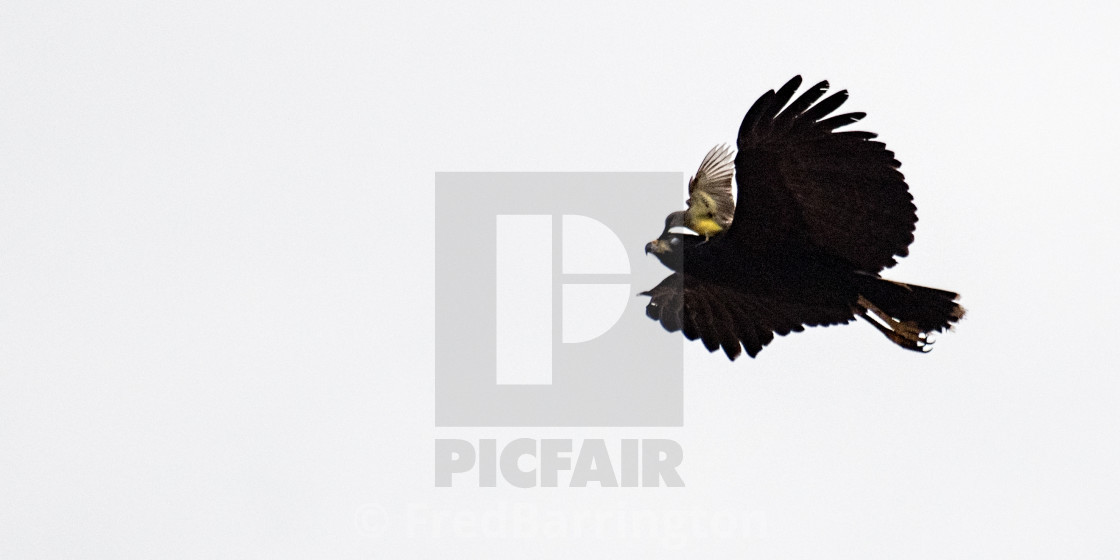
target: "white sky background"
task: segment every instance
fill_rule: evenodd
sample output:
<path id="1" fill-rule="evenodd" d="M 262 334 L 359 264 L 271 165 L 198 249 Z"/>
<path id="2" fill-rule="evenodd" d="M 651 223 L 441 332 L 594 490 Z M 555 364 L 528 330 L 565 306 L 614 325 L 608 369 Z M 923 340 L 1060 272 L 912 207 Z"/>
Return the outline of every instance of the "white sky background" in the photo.
<path id="1" fill-rule="evenodd" d="M 565 4 L 552 7 L 285 3 L 5 3 L 0 12 L 0 557 L 470 557 L 663 557 L 731 555 L 765 558 L 1107 558 L 1120 552 L 1120 374 L 1113 345 L 1117 307 L 1115 240 L 1118 65 L 1117 16 L 1102 2 L 1049 7 L 878 3 L 857 8 L 833 3 L 774 2 L 676 6 Z M 899 350 L 866 325 L 814 330 L 774 341 L 757 359 L 731 363 L 693 343 L 687 353 L 685 428 L 674 430 L 436 430 L 432 427 L 433 185 L 435 171 L 693 171 L 712 144 L 731 141 L 749 104 L 796 73 L 852 92 L 846 108 L 870 113 L 864 124 L 896 151 L 920 208 L 917 240 L 890 278 L 961 291 L 971 315 L 926 357 Z M 684 446 L 686 489 L 432 489 L 433 437 L 502 437 L 674 437 Z M 483 512 L 514 504 L 565 513 L 613 510 L 744 511 L 765 519 L 765 531 L 749 538 L 680 537 L 483 539 L 402 533 L 405 511 Z M 378 539 L 354 519 L 387 511 L 392 531 Z M 652 237 L 670 208 L 634 208 L 650 214 Z"/>

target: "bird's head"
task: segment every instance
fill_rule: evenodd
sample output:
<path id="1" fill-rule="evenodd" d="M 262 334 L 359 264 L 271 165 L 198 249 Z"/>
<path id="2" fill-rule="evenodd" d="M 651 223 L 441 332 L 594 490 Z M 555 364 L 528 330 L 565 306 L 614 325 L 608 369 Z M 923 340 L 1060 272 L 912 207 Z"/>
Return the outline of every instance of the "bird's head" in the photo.
<path id="1" fill-rule="evenodd" d="M 678 211 L 668 215 L 665 221 L 665 228 L 660 236 L 646 245 L 645 250 L 646 254 L 654 254 L 662 264 L 674 271 L 680 271 L 683 267 L 684 248 L 688 243 L 688 238 L 695 238 L 699 236 L 682 233 L 678 230 L 686 229 L 684 225 L 685 211 Z"/>

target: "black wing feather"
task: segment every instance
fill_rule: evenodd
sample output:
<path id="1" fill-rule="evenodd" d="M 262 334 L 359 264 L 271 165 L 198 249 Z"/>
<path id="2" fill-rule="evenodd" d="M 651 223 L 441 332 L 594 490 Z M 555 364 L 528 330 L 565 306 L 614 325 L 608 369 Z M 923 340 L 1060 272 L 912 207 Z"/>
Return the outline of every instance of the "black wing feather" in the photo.
<path id="1" fill-rule="evenodd" d="M 710 353 L 722 349 L 732 361 L 745 350 L 749 356 L 754 357 L 773 340 L 775 332 L 781 335 L 804 330 L 804 324 L 823 325 L 848 322 L 854 318 L 854 311 L 845 303 L 817 306 L 780 301 L 730 288 L 721 284 L 708 282 L 684 273 L 674 273 L 666 278 L 654 288 L 642 294 L 652 298 L 647 305 L 647 315 L 656 318 L 667 331 L 674 332 L 679 328 L 690 341 L 699 338 Z"/>
<path id="2" fill-rule="evenodd" d="M 787 124 L 792 122 L 795 118 L 799 116 L 824 94 L 830 85 L 827 81 L 822 81 L 810 88 L 800 96 L 783 111 L 777 119 L 777 123 Z"/>
<path id="3" fill-rule="evenodd" d="M 896 263 L 895 256 L 906 256 L 917 219 L 914 206 L 898 161 L 882 142 L 872 141 L 873 133 L 858 131 L 832 132 L 836 129 L 856 122 L 866 115 L 860 112 L 829 116 L 849 98 L 846 91 L 838 92 L 813 105 L 823 94 L 828 83 L 823 82 L 812 87 L 783 111 L 779 112 L 801 81 L 797 76 L 776 93 L 766 92 L 750 109 L 741 126 L 736 161 L 738 200 L 732 225 L 718 243 L 732 243 L 756 257 L 794 249 L 818 251 L 838 257 L 862 271 L 875 273 Z"/>
<path id="4" fill-rule="evenodd" d="M 842 90 L 826 98 L 818 104 L 809 109 L 804 112 L 799 120 L 805 127 L 809 127 L 813 124 L 839 108 L 849 97 L 847 90 Z"/>
<path id="5" fill-rule="evenodd" d="M 768 128 L 773 127 L 773 121 L 780 111 L 790 100 L 802 81 L 801 76 L 795 76 L 779 89 L 773 97 L 769 101 L 766 107 L 762 112 L 759 119 L 759 125 Z"/>

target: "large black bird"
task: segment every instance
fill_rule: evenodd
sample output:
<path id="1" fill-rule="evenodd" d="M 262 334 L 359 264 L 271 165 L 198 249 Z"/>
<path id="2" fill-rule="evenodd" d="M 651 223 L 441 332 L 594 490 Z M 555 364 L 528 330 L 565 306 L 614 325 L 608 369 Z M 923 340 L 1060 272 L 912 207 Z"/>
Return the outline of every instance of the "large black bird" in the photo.
<path id="1" fill-rule="evenodd" d="M 645 248 L 674 272 L 648 293 L 647 314 L 671 332 L 680 330 L 690 340 L 700 339 L 710 352 L 720 348 L 733 360 L 745 349 L 752 358 L 777 335 L 803 331 L 805 326 L 844 324 L 860 316 L 901 347 L 924 352 L 932 348 L 928 334 L 949 328 L 965 314 L 956 293 L 886 280 L 878 275 L 908 253 L 917 220 L 916 210 L 894 154 L 870 132 L 835 130 L 863 119 L 864 112 L 829 116 L 847 100 L 847 91 L 840 91 L 817 103 L 828 89 L 828 82 L 820 82 L 789 103 L 802 82 L 797 75 L 777 91 L 767 91 L 749 109 L 739 130 L 734 165 L 738 204 L 731 197 L 731 150 L 717 148 L 708 154 L 689 186 L 688 210 L 669 213 L 661 236 Z M 700 235 L 680 231 L 687 228 Z"/>

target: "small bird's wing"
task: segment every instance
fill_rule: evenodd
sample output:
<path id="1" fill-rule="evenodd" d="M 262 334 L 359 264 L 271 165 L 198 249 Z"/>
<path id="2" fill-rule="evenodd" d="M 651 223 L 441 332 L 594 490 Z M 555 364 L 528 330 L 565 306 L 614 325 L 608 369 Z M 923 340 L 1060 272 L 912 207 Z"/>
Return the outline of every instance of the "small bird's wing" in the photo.
<path id="1" fill-rule="evenodd" d="M 695 176 L 689 181 L 688 220 L 693 223 L 704 218 L 712 219 L 722 228 L 726 229 L 732 222 L 735 210 L 735 204 L 732 192 L 734 169 L 734 150 L 726 144 L 713 147 L 705 156 Z"/>
<path id="2" fill-rule="evenodd" d="M 705 282 L 685 273 L 673 273 L 651 290 L 641 293 L 651 298 L 646 308 L 647 316 L 658 321 L 669 332 L 681 331 L 690 340 L 700 339 L 710 352 L 722 349 L 732 361 L 745 349 L 748 356 L 755 357 L 773 339 L 775 333 L 782 335 L 803 331 L 805 326 L 841 324 L 855 320 L 855 311 L 847 306 L 816 306 L 809 304 L 774 300 L 732 289 L 717 283 Z"/>
<path id="3" fill-rule="evenodd" d="M 785 247 L 807 247 L 841 257 L 862 271 L 875 273 L 896 263 L 895 256 L 907 256 L 917 218 L 915 207 L 894 154 L 870 132 L 834 130 L 862 119 L 865 113 L 850 113 L 829 117 L 848 98 L 845 90 L 816 103 L 828 89 L 828 82 L 819 82 L 789 104 L 802 80 L 798 75 L 777 91 L 768 91 L 751 107 L 740 126 L 735 164 L 738 198 L 733 224 L 724 237 L 750 253 L 762 253 Z"/>

